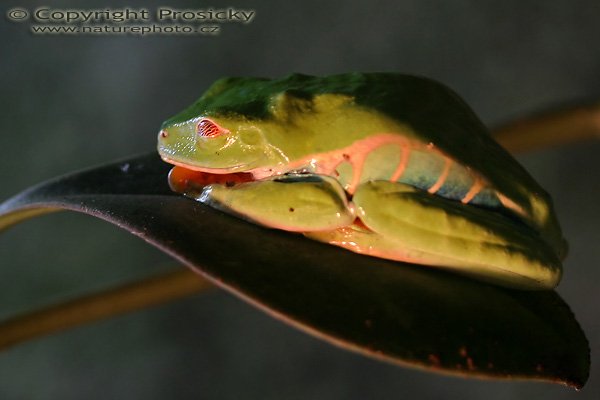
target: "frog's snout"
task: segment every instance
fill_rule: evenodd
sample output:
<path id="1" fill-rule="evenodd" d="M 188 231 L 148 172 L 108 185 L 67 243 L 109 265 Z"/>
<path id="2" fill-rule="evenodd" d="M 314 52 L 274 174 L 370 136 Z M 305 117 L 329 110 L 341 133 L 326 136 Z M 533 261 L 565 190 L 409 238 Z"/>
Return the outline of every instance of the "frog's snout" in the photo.
<path id="1" fill-rule="evenodd" d="M 164 129 L 162 129 L 159 133 L 159 135 L 158 133 L 159 138 L 163 138 L 163 139 L 167 137 L 168 137 L 168 132 Z"/>

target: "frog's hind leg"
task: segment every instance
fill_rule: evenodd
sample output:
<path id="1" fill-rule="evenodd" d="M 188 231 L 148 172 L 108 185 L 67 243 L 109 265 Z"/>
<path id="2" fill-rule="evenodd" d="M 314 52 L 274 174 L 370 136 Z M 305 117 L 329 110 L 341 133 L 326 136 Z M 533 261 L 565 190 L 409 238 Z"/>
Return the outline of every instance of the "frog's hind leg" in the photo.
<path id="1" fill-rule="evenodd" d="M 446 268 L 484 280 L 511 287 L 534 289 L 552 288 L 558 283 L 561 273 L 561 264 L 547 244 L 530 228 L 497 213 L 443 198 L 405 184 L 385 181 L 372 181 L 360 185 L 353 196 L 355 211 L 365 228 L 356 225 L 324 233 L 311 233 L 306 236 L 341 246 L 357 252 L 390 259 Z"/>

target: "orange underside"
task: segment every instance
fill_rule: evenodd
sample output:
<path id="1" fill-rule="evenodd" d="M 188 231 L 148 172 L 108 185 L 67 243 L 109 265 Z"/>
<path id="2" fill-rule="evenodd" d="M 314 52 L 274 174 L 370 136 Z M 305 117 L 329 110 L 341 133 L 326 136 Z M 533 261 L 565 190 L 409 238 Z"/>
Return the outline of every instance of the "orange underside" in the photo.
<path id="1" fill-rule="evenodd" d="M 215 183 L 230 186 L 240 183 L 253 181 L 254 179 L 252 173 L 215 174 L 191 170 L 178 166 L 174 166 L 169 173 L 169 184 L 173 191 L 180 193 L 185 193 L 191 190 L 198 190 L 207 185 Z"/>

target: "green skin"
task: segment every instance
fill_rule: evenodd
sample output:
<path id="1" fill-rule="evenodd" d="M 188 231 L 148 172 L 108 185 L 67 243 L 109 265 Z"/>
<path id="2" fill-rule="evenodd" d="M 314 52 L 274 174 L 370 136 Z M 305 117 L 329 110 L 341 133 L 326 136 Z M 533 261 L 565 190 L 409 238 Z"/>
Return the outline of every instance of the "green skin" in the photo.
<path id="1" fill-rule="evenodd" d="M 355 73 L 320 78 L 296 74 L 277 80 L 254 78 L 227 78 L 216 81 L 201 98 L 188 108 L 164 123 L 159 134 L 158 151 L 165 162 L 213 176 L 241 172 L 251 173 L 252 181 L 231 185 L 212 183 L 199 188 L 192 184 L 180 191 L 203 202 L 265 226 L 302 233 L 311 238 L 373 256 L 446 268 L 483 280 L 510 287 L 526 289 L 547 289 L 556 286 L 560 279 L 566 247 L 548 195 L 514 159 L 490 137 L 483 125 L 465 103 L 449 89 L 428 79 L 396 74 L 361 74 Z M 202 124 L 213 124 L 220 129 L 215 136 L 207 136 Z"/>

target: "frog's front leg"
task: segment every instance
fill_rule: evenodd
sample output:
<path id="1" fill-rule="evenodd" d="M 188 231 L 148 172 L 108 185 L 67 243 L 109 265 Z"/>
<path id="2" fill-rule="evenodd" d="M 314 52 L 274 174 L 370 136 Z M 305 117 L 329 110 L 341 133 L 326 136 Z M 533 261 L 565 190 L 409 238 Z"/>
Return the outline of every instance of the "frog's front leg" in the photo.
<path id="1" fill-rule="evenodd" d="M 355 218 L 354 211 L 349 205 L 345 192 L 339 183 L 334 179 L 330 177 L 312 174 L 286 174 L 280 176 L 252 182 L 243 183 L 229 187 L 225 185 L 215 184 L 206 186 L 198 198 L 202 202 L 265 226 L 296 232 L 329 230 L 352 224 Z"/>
<path id="2" fill-rule="evenodd" d="M 384 181 L 366 182 L 357 188 L 353 198 L 357 216 L 366 227 L 341 228 L 331 232 L 310 234 L 313 238 L 350 248 L 355 251 L 385 258 L 444 267 L 485 280 L 511 287 L 534 289 L 553 288 L 561 277 L 561 263 L 546 243 L 531 229 L 496 212 L 464 204 L 437 196 L 404 184 Z M 345 245 L 352 242 L 353 248 Z"/>

